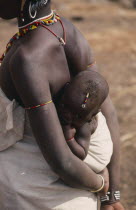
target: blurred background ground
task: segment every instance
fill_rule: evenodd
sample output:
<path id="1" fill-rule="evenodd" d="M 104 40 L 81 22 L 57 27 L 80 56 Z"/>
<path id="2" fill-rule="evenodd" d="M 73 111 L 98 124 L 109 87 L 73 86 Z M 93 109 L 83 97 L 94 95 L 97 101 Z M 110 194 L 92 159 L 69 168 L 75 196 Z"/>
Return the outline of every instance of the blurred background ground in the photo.
<path id="1" fill-rule="evenodd" d="M 95 56 L 101 73 L 106 77 L 110 85 L 110 91 L 111 97 L 117 109 L 120 123 L 121 141 L 121 181 L 122 201 L 127 210 L 136 210 L 136 183 L 135 179 L 136 175 L 136 163 L 135 165 L 136 157 L 136 110 L 136 65 L 136 10 L 127 8 L 115 2 L 106 3 L 104 0 L 99 1 L 83 0 L 85 1 L 77 0 L 57 0 L 57 5 L 55 2 L 52 8 L 56 8 L 59 13 L 72 21 L 84 35 L 89 42 L 94 51 Z M 16 20 L 8 21 L 0 20 L 0 55 L 4 51 L 6 43 L 11 36 L 17 31 Z"/>

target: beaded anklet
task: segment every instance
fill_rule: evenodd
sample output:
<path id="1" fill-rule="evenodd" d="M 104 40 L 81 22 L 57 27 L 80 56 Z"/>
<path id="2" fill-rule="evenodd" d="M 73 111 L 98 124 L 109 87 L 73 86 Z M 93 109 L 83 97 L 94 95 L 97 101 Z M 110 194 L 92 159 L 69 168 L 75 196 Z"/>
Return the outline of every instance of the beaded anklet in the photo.
<path id="1" fill-rule="evenodd" d="M 27 107 L 24 109 L 28 110 L 38 108 L 48 104 L 52 103 L 52 100 L 49 101 L 42 104 L 30 107 Z"/>
<path id="2" fill-rule="evenodd" d="M 67 141 L 68 142 L 74 140 L 74 137 L 71 138 L 65 141 Z"/>

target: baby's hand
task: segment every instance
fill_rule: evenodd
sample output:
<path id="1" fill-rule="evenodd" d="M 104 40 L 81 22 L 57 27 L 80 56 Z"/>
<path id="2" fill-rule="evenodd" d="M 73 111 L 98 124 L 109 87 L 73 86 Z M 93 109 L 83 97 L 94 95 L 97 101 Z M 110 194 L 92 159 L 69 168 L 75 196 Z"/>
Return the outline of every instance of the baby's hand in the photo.
<path id="1" fill-rule="evenodd" d="M 65 125 L 67 126 L 62 126 L 63 131 L 65 139 L 68 140 L 74 137 L 76 132 L 76 131 L 77 130 L 69 125 Z"/>

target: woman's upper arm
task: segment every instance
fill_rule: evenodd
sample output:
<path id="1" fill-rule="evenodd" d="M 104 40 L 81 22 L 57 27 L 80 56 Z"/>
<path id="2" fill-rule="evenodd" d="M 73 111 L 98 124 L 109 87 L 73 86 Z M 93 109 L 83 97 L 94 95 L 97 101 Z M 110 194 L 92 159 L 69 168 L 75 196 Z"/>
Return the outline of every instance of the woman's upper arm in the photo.
<path id="1" fill-rule="evenodd" d="M 59 165 L 65 162 L 65 158 L 66 160 L 70 151 L 64 139 L 63 133 L 58 118 L 54 104 L 51 103 L 42 107 L 31 110 L 28 110 L 28 113 L 32 129 L 35 136 L 45 158 L 55 170 L 56 164 L 59 169 Z M 50 91 L 50 87 L 48 81 L 46 70 L 45 68 L 39 65 L 33 60 L 29 57 L 19 54 L 11 61 L 11 70 L 10 70 L 13 81 L 16 88 L 20 97 L 23 102 L 25 107 L 33 106 L 47 102 L 51 100 L 52 98 Z"/>
<path id="2" fill-rule="evenodd" d="M 68 38 L 68 42 L 65 48 L 65 50 L 69 66 L 71 72 L 73 76 L 74 76 L 80 72 L 82 71 L 89 70 L 95 70 L 97 69 L 94 56 L 93 54 L 93 50 L 91 49 L 90 45 L 83 35 L 81 33 L 76 27 L 72 25 L 71 28 L 71 30 L 67 31 L 69 39 Z"/>

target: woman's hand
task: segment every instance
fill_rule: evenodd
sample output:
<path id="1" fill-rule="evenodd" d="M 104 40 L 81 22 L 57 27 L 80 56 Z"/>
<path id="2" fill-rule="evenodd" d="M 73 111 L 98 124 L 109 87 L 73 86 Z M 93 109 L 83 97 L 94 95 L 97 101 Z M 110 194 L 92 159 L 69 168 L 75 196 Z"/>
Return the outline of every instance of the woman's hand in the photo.
<path id="1" fill-rule="evenodd" d="M 114 210 L 114 208 L 113 207 L 109 205 L 104 205 L 106 206 L 101 206 L 101 210 Z"/>
<path id="2" fill-rule="evenodd" d="M 103 176 L 105 183 L 104 182 L 104 187 L 98 194 L 101 196 L 107 195 L 105 194 L 108 192 L 109 186 L 109 173 L 107 168 L 106 168 L 100 173 L 99 174 Z"/>
<path id="3" fill-rule="evenodd" d="M 116 203 L 109 205 L 101 206 L 101 210 L 125 210 L 121 203 L 120 202 L 116 202 Z"/>
<path id="4" fill-rule="evenodd" d="M 111 206 L 107 205 L 105 206 L 101 206 L 101 210 L 113 210 L 115 209 Z"/>

